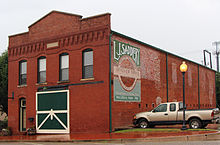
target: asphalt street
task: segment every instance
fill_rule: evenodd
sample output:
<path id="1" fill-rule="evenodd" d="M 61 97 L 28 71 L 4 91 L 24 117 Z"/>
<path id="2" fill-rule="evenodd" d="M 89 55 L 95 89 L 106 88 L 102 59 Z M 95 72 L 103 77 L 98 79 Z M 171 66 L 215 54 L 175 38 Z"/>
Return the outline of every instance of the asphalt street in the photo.
<path id="1" fill-rule="evenodd" d="M 81 142 L 81 143 L 63 142 L 0 142 L 0 145 L 220 145 L 220 140 L 218 141 L 195 141 L 179 142 L 138 142 L 122 143 L 91 143 Z"/>

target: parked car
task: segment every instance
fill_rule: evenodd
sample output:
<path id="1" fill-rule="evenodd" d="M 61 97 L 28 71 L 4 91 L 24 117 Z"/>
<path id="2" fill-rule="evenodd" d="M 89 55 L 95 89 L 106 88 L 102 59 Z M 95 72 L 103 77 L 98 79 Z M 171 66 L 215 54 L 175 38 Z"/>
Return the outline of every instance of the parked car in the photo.
<path id="1" fill-rule="evenodd" d="M 168 103 L 163 103 L 158 106 L 151 111 L 149 112 L 144 112 L 138 113 L 134 116 L 133 120 L 133 124 L 138 127 L 143 128 L 153 127 L 156 125 L 169 125 L 182 124 L 183 122 L 183 103 L 181 102 L 166 102 Z M 186 124 L 189 124 L 189 127 L 194 129 L 201 128 L 205 128 L 208 124 L 213 123 L 219 121 L 219 117 L 216 116 L 220 113 L 218 108 L 214 109 L 206 109 L 190 110 L 186 110 L 185 112 L 185 116 Z"/>

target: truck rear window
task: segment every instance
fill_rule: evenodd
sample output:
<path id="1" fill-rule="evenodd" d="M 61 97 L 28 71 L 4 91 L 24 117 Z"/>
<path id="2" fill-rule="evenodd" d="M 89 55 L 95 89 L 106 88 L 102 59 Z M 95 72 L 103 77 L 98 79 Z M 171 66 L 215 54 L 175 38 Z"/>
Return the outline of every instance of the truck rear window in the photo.
<path id="1" fill-rule="evenodd" d="M 176 104 L 170 104 L 170 109 L 171 113 L 172 111 L 176 111 Z"/>

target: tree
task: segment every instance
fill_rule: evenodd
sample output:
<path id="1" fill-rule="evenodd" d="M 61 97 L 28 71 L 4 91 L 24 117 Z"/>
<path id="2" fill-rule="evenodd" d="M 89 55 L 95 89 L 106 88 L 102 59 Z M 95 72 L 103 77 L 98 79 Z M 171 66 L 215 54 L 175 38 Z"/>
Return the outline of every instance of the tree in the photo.
<path id="1" fill-rule="evenodd" d="M 8 111 L 8 53 L 6 50 L 0 57 L 0 106 L 3 111 L 7 113 Z"/>
<path id="2" fill-rule="evenodd" d="M 217 100 L 216 104 L 217 102 L 217 107 L 220 108 L 220 73 L 218 72 L 216 72 L 216 99 L 217 97 L 216 102 Z"/>

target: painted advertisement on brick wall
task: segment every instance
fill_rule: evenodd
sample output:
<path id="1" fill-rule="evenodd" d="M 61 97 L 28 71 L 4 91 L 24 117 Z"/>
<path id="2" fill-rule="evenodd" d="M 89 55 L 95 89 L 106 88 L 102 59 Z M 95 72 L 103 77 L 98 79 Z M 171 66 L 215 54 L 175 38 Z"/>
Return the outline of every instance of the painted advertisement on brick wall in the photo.
<path id="1" fill-rule="evenodd" d="M 125 43 L 117 40 L 113 40 L 113 57 L 114 61 L 113 66 L 113 74 L 114 94 L 114 101 L 131 102 L 140 102 L 141 100 L 141 84 L 140 63 L 140 48 L 133 46 L 128 43 Z"/>

